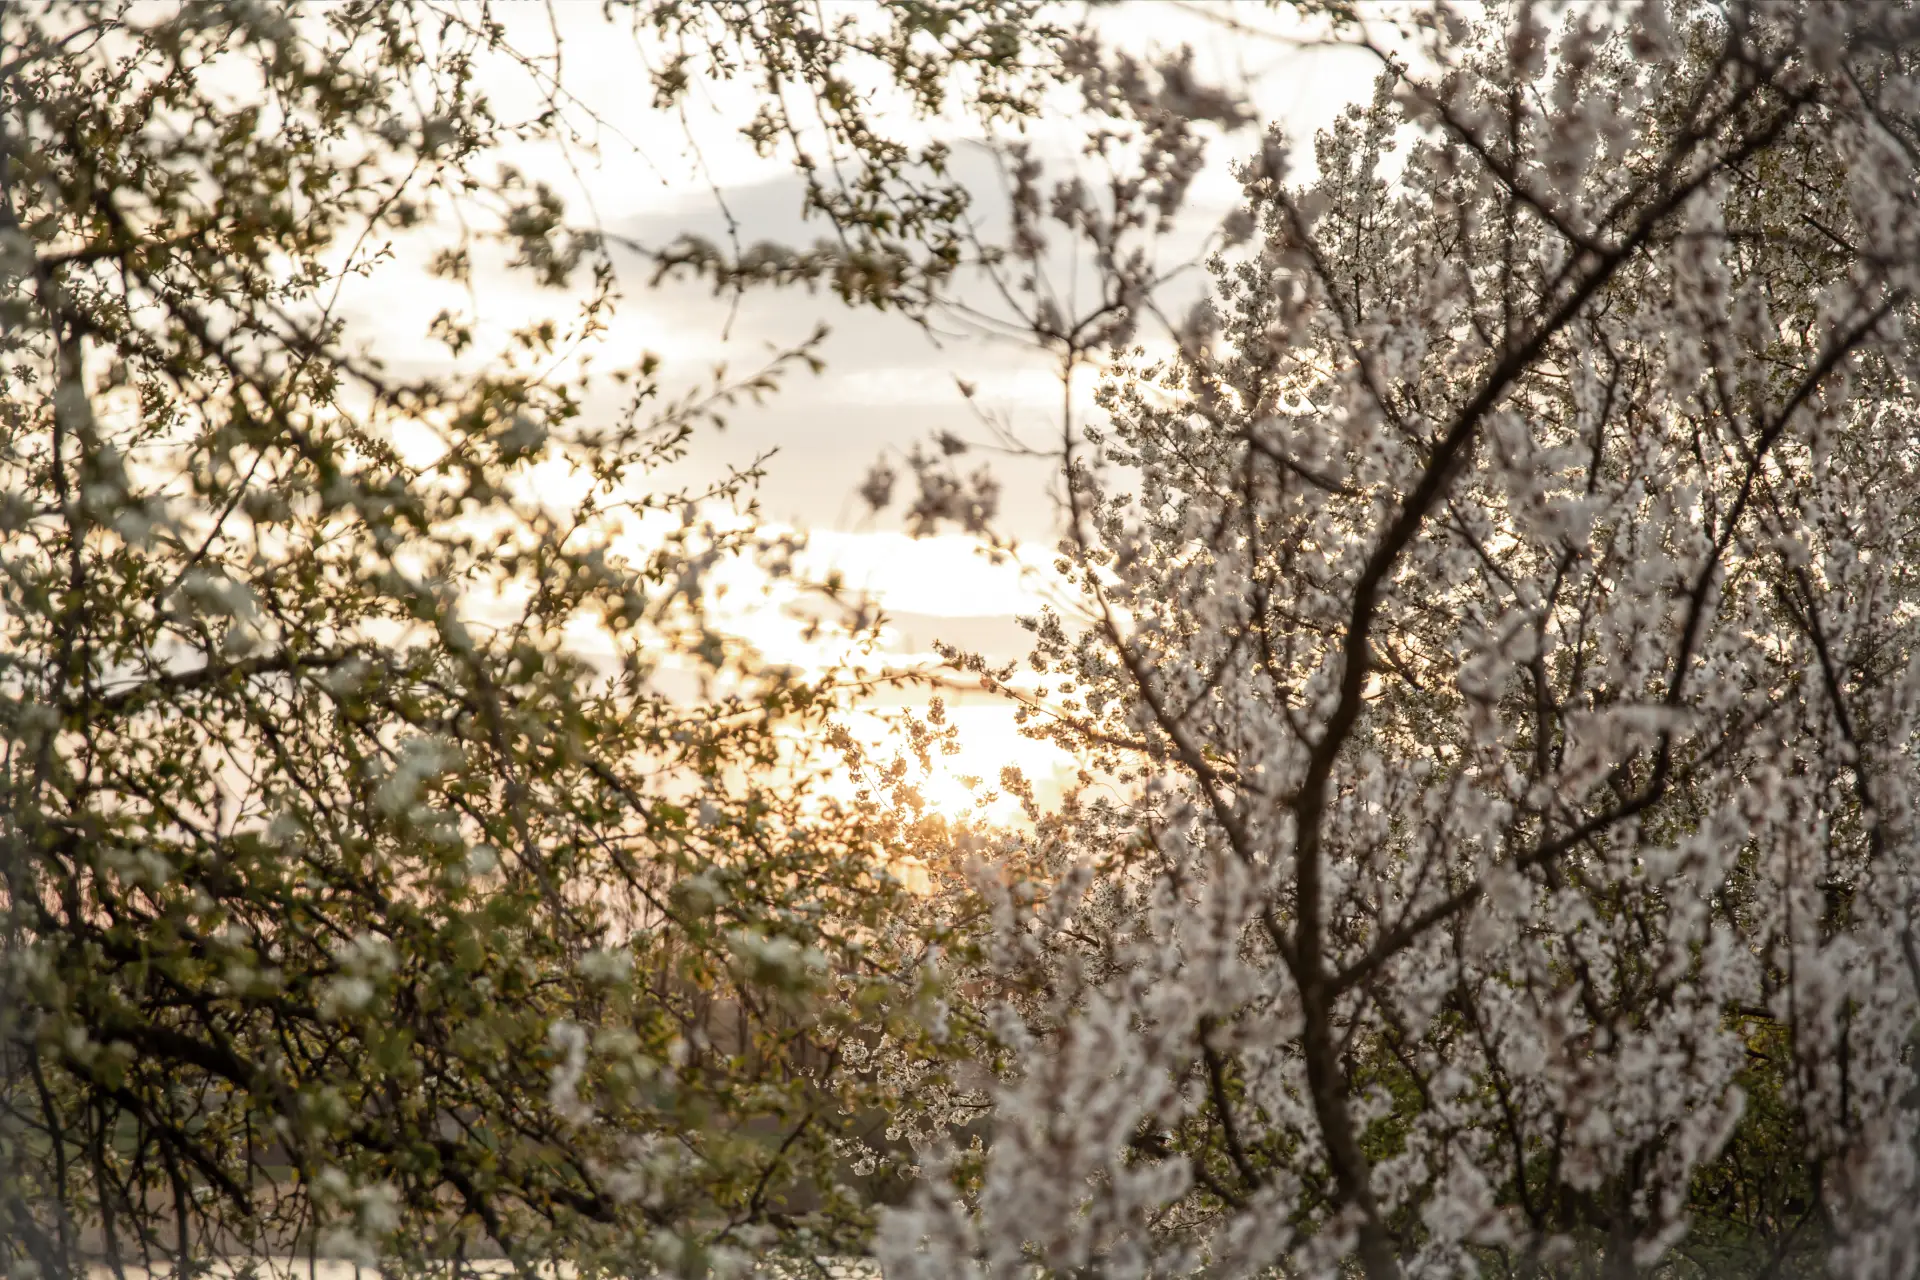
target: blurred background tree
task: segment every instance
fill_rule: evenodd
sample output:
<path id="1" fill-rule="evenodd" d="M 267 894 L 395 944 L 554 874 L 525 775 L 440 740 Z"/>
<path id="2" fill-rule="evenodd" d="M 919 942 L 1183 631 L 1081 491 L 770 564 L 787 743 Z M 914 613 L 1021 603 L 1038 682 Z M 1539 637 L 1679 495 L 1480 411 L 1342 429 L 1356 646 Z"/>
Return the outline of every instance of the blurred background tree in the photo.
<path id="1" fill-rule="evenodd" d="M 155 5 L 8 5 L 0 13 L 0 987 L 0 1271 L 52 1275 L 312 1250 L 420 1268 L 475 1250 L 633 1273 L 658 1264 L 691 1274 L 781 1247 L 830 1250 L 860 1239 L 866 1206 L 838 1174 L 832 1134 L 859 1101 L 836 1047 L 905 998 L 827 999 L 838 986 L 888 970 L 874 943 L 892 897 L 883 817 L 822 795 L 842 677 L 768 668 L 709 622 L 708 579 L 734 557 L 786 574 L 794 544 L 756 530 L 749 471 L 697 491 L 650 488 L 648 474 L 737 402 L 819 363 L 811 342 L 671 401 L 649 355 L 590 380 L 584 360 L 618 302 L 604 241 L 570 221 L 561 194 L 497 162 L 506 145 L 577 143 L 580 110 L 545 62 L 518 54 L 484 5 Z M 865 167 L 830 189 L 824 160 L 796 155 L 846 247 L 833 279 L 846 296 L 890 304 L 948 268 L 955 196 L 901 185 L 940 160 L 892 144 L 842 79 L 857 56 L 934 109 L 957 67 L 989 114 L 1023 110 L 1024 8 L 962 3 L 906 6 L 880 25 L 819 24 L 810 5 L 636 7 L 634 23 L 672 51 L 657 72 L 663 103 L 718 64 L 765 86 L 756 136 L 774 150 L 799 140 L 778 104 L 797 91 L 828 107 L 830 160 Z M 398 372 L 356 340 L 342 302 L 407 254 L 469 287 L 487 253 L 567 303 L 482 353 L 472 315 L 439 317 L 442 372 Z M 523 121 L 493 107 L 503 65 L 542 103 Z M 583 414 L 590 385 L 624 387 L 625 413 Z"/>

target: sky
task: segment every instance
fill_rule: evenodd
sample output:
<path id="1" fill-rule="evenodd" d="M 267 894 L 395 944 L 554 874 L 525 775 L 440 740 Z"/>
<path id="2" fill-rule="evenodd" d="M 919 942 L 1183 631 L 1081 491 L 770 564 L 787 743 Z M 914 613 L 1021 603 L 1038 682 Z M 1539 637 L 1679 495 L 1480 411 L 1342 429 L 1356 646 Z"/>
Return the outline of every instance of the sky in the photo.
<path id="1" fill-rule="evenodd" d="M 696 434 L 689 455 L 656 482 L 695 484 L 767 456 L 758 495 L 764 518 L 810 536 L 807 567 L 868 591 L 892 621 L 890 654 L 903 663 L 930 660 L 936 638 L 1004 660 L 1025 655 L 1025 634 L 1013 620 L 1043 605 L 1057 521 L 1044 465 L 996 462 L 1005 491 L 997 529 L 1018 542 L 1018 565 L 991 565 L 960 535 L 908 538 L 892 516 L 870 514 L 855 493 L 869 465 L 946 429 L 978 439 L 975 410 L 987 411 L 1022 432 L 1045 439 L 1057 432 L 1061 388 L 1048 359 L 1026 349 L 958 331 L 932 336 L 894 315 L 845 307 L 830 294 L 788 290 L 717 299 L 708 284 L 649 285 L 642 261 L 627 254 L 620 259 L 624 300 L 603 345 L 603 364 L 651 351 L 662 358 L 669 387 L 690 385 L 719 362 L 744 371 L 825 324 L 824 372 L 794 378 L 763 404 L 733 413 L 727 431 Z M 545 52 L 558 44 L 566 89 L 599 119 L 597 155 L 565 153 L 552 143 L 510 156 L 525 172 L 550 179 L 583 217 L 620 236 L 658 245 L 687 230 L 719 241 L 726 225 L 720 202 L 740 224 L 742 239 L 811 243 L 823 229 L 801 220 L 801 184 L 782 159 L 759 157 L 737 132 L 756 102 L 741 84 L 697 85 L 684 120 L 654 108 L 643 47 L 621 17 L 607 23 L 598 4 L 561 0 L 554 4 L 499 7 L 516 46 Z M 1137 53 L 1191 44 L 1200 73 L 1239 87 L 1263 122 L 1279 122 L 1308 156 L 1312 134 L 1370 92 L 1373 58 L 1356 50 L 1250 37 L 1241 24 L 1258 21 L 1281 37 L 1311 34 L 1251 4 L 1198 5 L 1131 0 L 1100 12 L 1106 38 Z M 1020 738 L 1007 706 L 964 698 L 954 712 L 962 750 L 926 788 L 935 807 L 957 810 L 968 801 L 960 776 L 995 777 L 1005 762 L 1021 766 L 1047 795 L 1065 778 L 1071 764 L 1052 748 Z M 352 300 L 352 325 L 398 367 L 444 361 L 424 325 L 454 287 L 415 282 Z M 1257 131 L 1246 130 L 1215 142 L 1174 247 L 1188 254 L 1234 205 L 1237 191 L 1227 166 L 1258 146 Z M 940 138 L 955 144 L 956 168 L 991 208 L 996 172 L 966 121 L 888 122 L 913 140 Z M 484 268 L 475 282 L 484 321 L 499 330 L 563 301 Z M 771 661 L 808 665 L 814 660 L 776 604 L 734 620 Z M 1031 136 L 1041 154 L 1074 156 L 1079 125 L 1064 115 L 1040 121 Z M 488 87 L 510 111 L 521 78 L 504 74 Z M 1076 413 L 1091 413 L 1092 378 L 1075 385 Z"/>

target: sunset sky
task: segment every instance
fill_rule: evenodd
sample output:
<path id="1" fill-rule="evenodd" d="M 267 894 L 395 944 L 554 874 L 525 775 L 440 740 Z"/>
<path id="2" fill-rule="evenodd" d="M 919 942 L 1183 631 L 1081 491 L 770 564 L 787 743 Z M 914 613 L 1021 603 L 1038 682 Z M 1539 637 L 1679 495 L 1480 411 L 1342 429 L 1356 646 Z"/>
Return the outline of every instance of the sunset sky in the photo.
<path id="1" fill-rule="evenodd" d="M 997 525 L 1032 571 L 988 563 L 959 534 L 914 540 L 890 514 L 870 516 L 855 492 L 866 469 L 887 450 L 899 454 L 942 428 L 978 438 L 973 413 L 981 409 L 1040 439 L 1056 432 L 1062 391 L 1049 361 L 1031 350 L 965 333 L 926 334 L 896 316 L 845 307 L 829 294 L 787 290 L 716 299 L 706 285 L 670 284 L 649 290 L 640 258 L 622 257 L 624 301 L 597 359 L 608 366 L 650 351 L 662 358 L 669 389 L 690 387 L 720 362 L 743 371 L 828 324 L 824 373 L 794 377 L 763 405 L 733 414 L 728 431 L 700 433 L 687 458 L 659 480 L 695 484 L 771 453 L 759 492 L 764 518 L 811 535 L 808 569 L 839 571 L 851 587 L 868 590 L 892 620 L 891 653 L 902 662 L 930 660 L 935 637 L 1002 659 L 1025 655 L 1024 635 L 1013 620 L 1045 602 L 1048 549 L 1058 530 L 1044 465 L 995 462 L 1006 491 Z M 660 245 L 687 231 L 720 240 L 725 226 L 715 192 L 739 221 L 741 240 L 809 244 L 823 232 L 800 218 L 802 186 L 782 160 L 759 158 L 735 130 L 751 113 L 755 92 L 744 84 L 703 86 L 686 121 L 654 109 L 641 46 L 620 19 L 606 24 L 597 5 L 561 3 L 552 33 L 544 6 L 499 9 L 516 47 L 550 48 L 557 33 L 567 88 L 603 120 L 598 157 L 520 150 L 511 160 L 565 192 L 573 209 L 616 235 Z M 1191 44 L 1201 72 L 1242 87 L 1265 119 L 1280 121 L 1308 161 L 1312 134 L 1369 91 L 1374 63 L 1366 53 L 1288 41 L 1311 33 L 1251 5 L 1202 6 L 1135 0 L 1098 15 L 1103 29 L 1135 52 Z M 378 273 L 347 307 L 352 323 L 392 366 L 428 371 L 445 356 L 424 331 L 434 311 L 465 298 L 453 285 L 416 278 L 403 292 Z M 949 774 L 994 777 L 1005 762 L 1020 765 L 1045 790 L 1066 759 L 1019 736 L 1006 706 L 964 699 L 952 712 L 964 745 Z M 1237 201 L 1229 166 L 1258 144 L 1245 132 L 1215 142 L 1173 252 L 1188 257 Z M 565 312 L 568 300 L 496 271 L 475 280 L 483 323 L 499 333 L 539 312 Z M 909 139 L 941 137 L 954 143 L 955 165 L 992 213 L 998 177 L 971 124 L 958 120 L 896 123 Z M 820 659 L 776 605 L 738 612 L 733 624 L 772 661 L 808 666 Z M 1070 156 L 1082 133 L 1065 115 L 1036 122 L 1029 136 L 1041 155 Z M 964 807 L 966 794 L 951 778 L 930 780 L 929 798 L 943 808 Z M 519 76 L 504 76 L 494 95 L 509 108 Z M 1277 39 L 1252 37 L 1233 23 L 1264 22 Z M 1075 386 L 1075 402 L 1089 408 L 1094 382 L 1090 376 Z M 972 405 L 958 390 L 961 378 L 975 387 Z M 1195 298 L 1204 278 L 1196 271 L 1186 287 Z"/>

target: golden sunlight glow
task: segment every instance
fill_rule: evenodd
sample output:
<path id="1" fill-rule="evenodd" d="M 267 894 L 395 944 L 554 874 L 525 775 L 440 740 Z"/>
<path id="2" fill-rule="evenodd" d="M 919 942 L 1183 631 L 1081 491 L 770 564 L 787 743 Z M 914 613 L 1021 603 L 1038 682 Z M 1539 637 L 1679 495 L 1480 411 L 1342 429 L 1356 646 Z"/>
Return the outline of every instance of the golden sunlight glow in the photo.
<path id="1" fill-rule="evenodd" d="M 1021 802 L 1001 785 L 1002 770 L 1011 767 L 1021 772 L 1042 809 L 1055 805 L 1078 771 L 1073 758 L 1050 743 L 1036 741 L 1021 734 L 1011 707 L 999 703 L 946 708 L 945 719 L 953 730 L 951 753 L 929 753 L 929 768 L 922 771 L 917 760 L 910 762 L 906 783 L 920 810 L 953 821 L 975 820 L 994 826 L 1017 825 L 1024 820 Z M 858 713 L 846 726 L 866 750 L 871 761 L 882 764 L 906 753 L 904 739 L 897 727 L 877 713 Z M 909 713 L 921 713 L 921 707 L 908 707 Z"/>

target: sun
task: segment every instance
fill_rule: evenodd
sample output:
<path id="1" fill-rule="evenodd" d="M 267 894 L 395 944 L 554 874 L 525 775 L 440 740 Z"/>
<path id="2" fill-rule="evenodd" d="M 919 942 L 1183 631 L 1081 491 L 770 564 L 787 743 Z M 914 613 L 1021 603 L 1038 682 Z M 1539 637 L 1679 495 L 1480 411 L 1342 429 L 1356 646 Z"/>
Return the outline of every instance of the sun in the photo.
<path id="1" fill-rule="evenodd" d="M 977 775 L 962 773 L 943 762 L 937 762 L 932 772 L 920 779 L 917 788 L 928 810 L 952 821 L 987 815 L 982 811 L 999 808 L 1004 797 L 996 787 L 990 786 Z"/>
<path id="2" fill-rule="evenodd" d="M 1021 774 L 1043 810 L 1058 800 L 1079 767 L 1074 758 L 1051 742 L 1038 741 L 1022 733 L 1010 705 L 994 703 L 945 708 L 945 718 L 953 729 L 953 752 L 932 756 L 927 770 L 916 769 L 912 777 L 926 811 L 953 821 L 974 821 L 993 826 L 1021 825 L 1027 820 L 1021 800 L 1001 783 L 1002 775 L 1009 766 Z"/>

